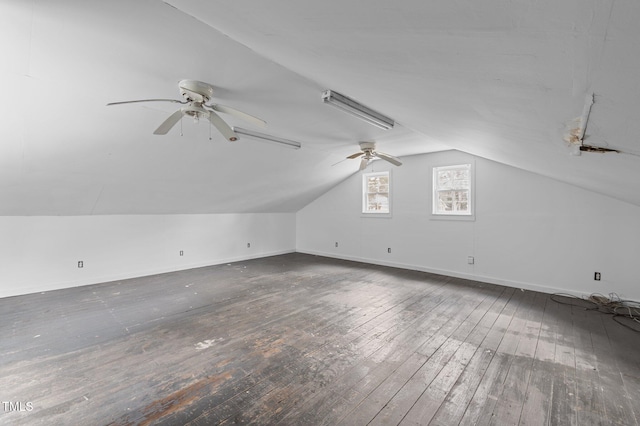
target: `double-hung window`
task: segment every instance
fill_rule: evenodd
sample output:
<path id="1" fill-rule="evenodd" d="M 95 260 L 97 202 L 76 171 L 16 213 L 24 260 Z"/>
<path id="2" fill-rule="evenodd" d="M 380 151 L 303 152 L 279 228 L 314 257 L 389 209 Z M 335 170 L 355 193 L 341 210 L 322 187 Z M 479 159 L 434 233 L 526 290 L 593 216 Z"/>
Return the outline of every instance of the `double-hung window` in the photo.
<path id="1" fill-rule="evenodd" d="M 362 214 L 387 216 L 391 213 L 390 202 L 390 175 L 388 171 L 383 172 L 367 173 L 363 173 L 363 185 Z"/>
<path id="2" fill-rule="evenodd" d="M 473 195 L 472 188 L 473 176 L 471 164 L 456 165 L 437 167 L 433 167 L 433 191 L 432 214 L 435 216 L 450 216 L 473 217 Z"/>

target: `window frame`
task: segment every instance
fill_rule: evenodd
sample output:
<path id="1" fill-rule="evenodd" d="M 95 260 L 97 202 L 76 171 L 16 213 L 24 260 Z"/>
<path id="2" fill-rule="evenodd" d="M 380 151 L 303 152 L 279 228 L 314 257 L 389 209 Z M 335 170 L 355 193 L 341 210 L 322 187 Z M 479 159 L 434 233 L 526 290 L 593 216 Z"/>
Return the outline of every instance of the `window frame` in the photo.
<path id="1" fill-rule="evenodd" d="M 430 218 L 437 220 L 444 220 L 475 221 L 475 215 L 476 195 L 475 191 L 476 187 L 475 178 L 475 161 L 468 162 L 451 163 L 432 166 L 431 180 L 431 201 Z M 437 172 L 441 170 L 452 169 L 458 169 L 462 167 L 468 167 L 469 171 L 469 177 L 468 202 L 469 206 L 468 213 L 442 212 L 437 212 L 438 199 L 437 176 Z"/>
<path id="2" fill-rule="evenodd" d="M 388 218 L 392 217 L 392 199 L 393 195 L 392 180 L 392 174 L 390 170 L 388 171 L 370 172 L 362 173 L 361 203 L 361 213 L 362 217 L 383 218 Z M 386 175 L 388 179 L 388 212 L 366 211 L 368 188 L 368 178 L 374 176 L 384 176 Z"/>

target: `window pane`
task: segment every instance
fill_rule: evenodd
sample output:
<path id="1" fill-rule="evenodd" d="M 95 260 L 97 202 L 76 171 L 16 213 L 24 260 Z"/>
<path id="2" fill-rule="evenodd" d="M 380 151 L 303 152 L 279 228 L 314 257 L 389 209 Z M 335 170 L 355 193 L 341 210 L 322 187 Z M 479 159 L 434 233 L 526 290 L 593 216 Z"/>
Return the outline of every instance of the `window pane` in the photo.
<path id="1" fill-rule="evenodd" d="M 453 210 L 453 191 L 442 191 L 438 193 L 438 212 L 449 212 Z"/>
<path id="2" fill-rule="evenodd" d="M 368 177 L 368 192 L 388 192 L 388 176 L 376 176 L 374 177 Z"/>
<path id="3" fill-rule="evenodd" d="M 389 211 L 388 194 L 376 193 L 378 194 L 367 194 L 367 211 L 372 212 L 376 212 L 380 213 Z"/>
<path id="4" fill-rule="evenodd" d="M 468 209 L 468 192 L 466 191 L 455 191 L 455 202 L 453 207 L 455 212 L 456 211 L 461 212 L 466 212 Z"/>
<path id="5" fill-rule="evenodd" d="M 438 189 L 447 189 L 451 188 L 452 176 L 451 177 L 452 173 L 450 170 L 445 170 L 441 171 L 437 171 L 437 185 Z"/>
<path id="6" fill-rule="evenodd" d="M 469 172 L 468 168 L 463 170 L 457 170 L 453 171 L 452 186 L 455 189 L 465 189 L 469 188 Z"/>
<path id="7" fill-rule="evenodd" d="M 437 189 L 465 189 L 469 188 L 470 182 L 468 169 L 454 169 L 452 170 L 439 170 L 437 173 Z"/>
<path id="8" fill-rule="evenodd" d="M 439 191 L 437 194 L 437 199 L 438 203 L 437 212 L 440 213 L 452 212 L 461 213 L 469 212 L 469 191 L 465 190 L 448 190 L 446 191 Z"/>

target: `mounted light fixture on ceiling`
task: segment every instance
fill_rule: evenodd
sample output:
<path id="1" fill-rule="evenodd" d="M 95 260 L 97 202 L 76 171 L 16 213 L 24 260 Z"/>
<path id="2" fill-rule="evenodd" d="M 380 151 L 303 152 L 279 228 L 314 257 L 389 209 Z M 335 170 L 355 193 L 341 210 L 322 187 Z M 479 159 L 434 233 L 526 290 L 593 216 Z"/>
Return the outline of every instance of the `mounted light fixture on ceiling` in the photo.
<path id="1" fill-rule="evenodd" d="M 348 97 L 331 90 L 325 90 L 322 94 L 322 101 L 338 108 L 373 125 L 386 130 L 393 128 L 395 123 L 394 120 L 379 113 L 367 107 Z"/>
<path id="2" fill-rule="evenodd" d="M 281 144 L 294 149 L 298 149 L 301 147 L 301 143 L 294 141 L 273 136 L 257 132 L 244 129 L 243 128 L 233 127 L 233 131 L 237 134 L 251 137 L 274 143 Z"/>

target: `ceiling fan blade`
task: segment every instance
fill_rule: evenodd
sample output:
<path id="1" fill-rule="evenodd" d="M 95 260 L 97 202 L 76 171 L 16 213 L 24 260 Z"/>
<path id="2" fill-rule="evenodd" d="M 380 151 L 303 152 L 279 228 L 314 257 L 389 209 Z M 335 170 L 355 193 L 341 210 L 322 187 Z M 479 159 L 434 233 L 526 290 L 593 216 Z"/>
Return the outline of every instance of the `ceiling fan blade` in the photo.
<path id="1" fill-rule="evenodd" d="M 167 134 L 176 123 L 179 122 L 183 115 L 182 109 L 175 112 L 166 119 L 153 133 L 157 135 L 163 135 Z"/>
<path id="2" fill-rule="evenodd" d="M 262 127 L 266 126 L 266 122 L 256 117 L 231 107 L 226 106 L 217 104 L 210 105 L 205 105 L 208 107 L 216 111 L 223 113 L 229 114 L 237 117 L 250 123 L 252 123 Z"/>
<path id="3" fill-rule="evenodd" d="M 128 101 L 112 102 L 107 104 L 107 106 L 116 105 L 135 103 L 150 102 L 171 102 L 176 103 L 185 104 L 188 102 L 171 99 L 148 99 L 144 100 L 134 100 Z"/>
<path id="4" fill-rule="evenodd" d="M 208 119 L 226 139 L 233 142 L 237 140 L 238 138 L 236 134 L 228 124 L 218 115 L 213 111 L 208 111 L 209 114 Z"/>
<path id="5" fill-rule="evenodd" d="M 356 153 L 346 157 L 346 159 L 354 159 L 363 155 L 365 154 L 363 152 L 359 152 L 357 153 Z"/>
<path id="6" fill-rule="evenodd" d="M 387 154 L 380 152 L 375 152 L 374 155 L 393 164 L 397 166 L 401 166 L 402 162 L 397 158 L 388 154 Z"/>
<path id="7" fill-rule="evenodd" d="M 361 161 L 359 169 L 360 171 L 365 170 L 367 166 L 369 163 L 369 159 L 366 157 L 365 157 L 361 159 Z"/>

